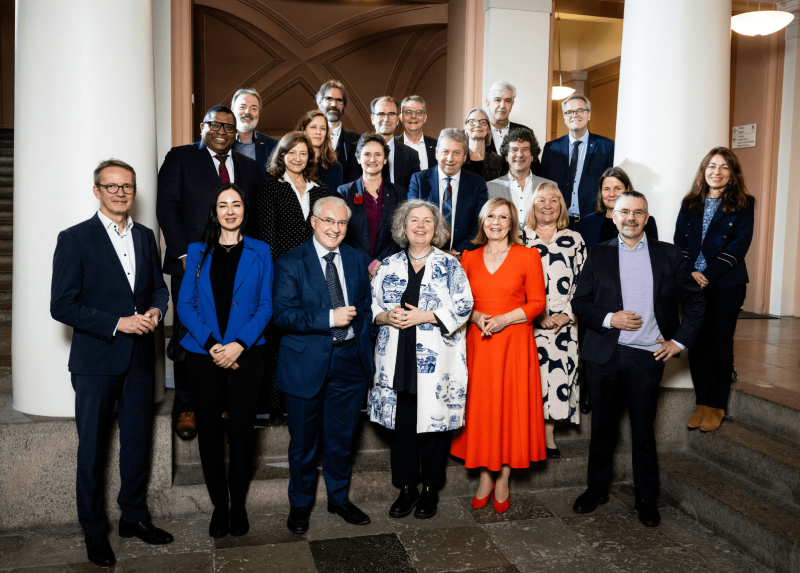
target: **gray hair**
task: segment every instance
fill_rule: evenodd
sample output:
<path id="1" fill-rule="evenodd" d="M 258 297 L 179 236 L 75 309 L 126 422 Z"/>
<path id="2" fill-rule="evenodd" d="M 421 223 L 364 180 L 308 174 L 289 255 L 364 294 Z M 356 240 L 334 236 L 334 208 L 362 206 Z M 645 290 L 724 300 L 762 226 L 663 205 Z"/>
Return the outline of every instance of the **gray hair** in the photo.
<path id="1" fill-rule="evenodd" d="M 645 211 L 649 212 L 648 202 L 646 197 L 643 193 L 630 189 L 625 191 L 618 196 L 615 202 L 614 210 L 616 211 L 618 202 L 624 197 L 627 197 L 641 199 L 645 202 Z"/>
<path id="2" fill-rule="evenodd" d="M 464 132 L 466 135 L 466 125 L 469 118 L 472 113 L 477 112 L 482 113 L 489 124 L 487 126 L 487 134 L 485 138 L 485 144 L 490 145 L 493 135 L 492 137 L 491 123 L 489 119 L 488 114 L 483 109 L 479 107 L 472 108 L 466 115 L 464 121 L 465 127 Z"/>
<path id="3" fill-rule="evenodd" d="M 445 128 L 440 133 L 437 142 L 436 149 L 437 153 L 443 139 L 448 139 L 463 143 L 465 155 L 469 153 L 468 139 L 462 130 L 454 128 Z"/>
<path id="4" fill-rule="evenodd" d="M 100 162 L 93 172 L 93 179 L 94 185 L 100 185 L 101 181 L 100 180 L 101 173 L 104 169 L 113 167 L 125 169 L 131 173 L 134 186 L 136 185 L 136 174 L 134 168 L 126 162 L 112 158 Z"/>
<path id="5" fill-rule="evenodd" d="M 392 237 L 397 244 L 402 248 L 406 248 L 409 244 L 409 240 L 406 234 L 406 228 L 409 215 L 412 210 L 422 207 L 426 208 L 432 213 L 434 220 L 434 232 L 431 244 L 436 247 L 440 248 L 445 245 L 450 236 L 450 230 L 449 225 L 445 220 L 438 207 L 432 203 L 421 199 L 412 199 L 400 204 L 396 209 L 392 218 L 391 229 Z"/>
<path id="6" fill-rule="evenodd" d="M 342 197 L 326 196 L 317 200 L 314 204 L 312 212 L 313 216 L 318 217 L 325 203 L 329 203 L 334 206 L 339 207 L 344 206 L 346 209 L 348 222 L 350 219 L 352 212 L 346 201 Z"/>
<path id="7" fill-rule="evenodd" d="M 503 93 L 507 92 L 511 93 L 512 100 L 515 100 L 517 93 L 515 86 L 504 80 L 498 80 L 493 83 L 490 87 L 487 96 L 489 98 L 496 96 L 502 96 Z"/>
<path id="8" fill-rule="evenodd" d="M 591 111 L 591 104 L 589 100 L 586 96 L 579 94 L 573 94 L 568 97 L 562 101 L 562 112 L 566 111 L 566 104 L 570 101 L 574 100 L 579 99 L 583 101 L 587 110 L 587 111 Z"/>
<path id="9" fill-rule="evenodd" d="M 348 106 L 348 96 L 344 85 L 340 80 L 331 79 L 322 84 L 315 97 L 316 102 L 318 106 L 321 106 L 324 98 L 327 97 L 331 89 L 335 88 L 340 90 L 342 94 L 343 104 L 343 111 Z"/>
<path id="10" fill-rule="evenodd" d="M 426 103 L 424 99 L 417 95 L 410 95 L 403 99 L 400 105 L 400 111 L 401 115 L 406 104 L 410 102 L 417 102 L 421 104 L 425 113 L 427 113 Z"/>
<path id="11" fill-rule="evenodd" d="M 263 106 L 261 97 L 257 90 L 250 88 L 244 88 L 236 91 L 232 99 L 231 104 L 231 109 L 235 108 L 235 103 L 238 98 L 243 95 L 251 95 L 257 98 L 259 105 L 259 109 Z"/>

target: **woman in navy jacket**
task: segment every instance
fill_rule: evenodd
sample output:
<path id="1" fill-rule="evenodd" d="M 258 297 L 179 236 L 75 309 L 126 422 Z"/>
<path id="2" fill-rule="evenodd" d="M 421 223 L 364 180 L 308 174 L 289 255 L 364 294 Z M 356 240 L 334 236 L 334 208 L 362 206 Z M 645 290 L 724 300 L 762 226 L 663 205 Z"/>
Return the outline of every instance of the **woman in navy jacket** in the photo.
<path id="1" fill-rule="evenodd" d="M 676 225 L 674 244 L 680 246 L 694 270 L 693 275 L 703 290 L 706 300 L 706 310 L 701 332 L 695 344 L 689 351 L 689 362 L 696 395 L 697 409 L 687 423 L 689 430 L 713 431 L 718 428 L 725 414 L 733 370 L 733 338 L 739 313 L 745 298 L 748 275 L 744 259 L 752 240 L 754 225 L 754 198 L 748 193 L 738 159 L 732 151 L 722 146 L 711 150 L 702 160 L 690 192 L 684 197 Z"/>
<path id="2" fill-rule="evenodd" d="M 180 343 L 187 351 L 187 370 L 193 383 L 200 455 L 206 484 L 214 509 L 208 533 L 216 538 L 232 535 L 245 535 L 249 529 L 245 503 L 251 472 L 253 428 L 257 399 L 263 376 L 263 332 L 272 315 L 272 260 L 268 244 L 241 234 L 248 220 L 247 197 L 236 184 L 225 184 L 218 189 L 210 206 L 203 242 L 190 244 L 186 260 L 186 275 L 182 283 L 177 310 L 181 321 L 189 331 Z M 224 452 L 226 424 L 222 416 L 225 403 L 228 411 L 227 430 L 229 449 L 229 468 L 226 478 Z"/>

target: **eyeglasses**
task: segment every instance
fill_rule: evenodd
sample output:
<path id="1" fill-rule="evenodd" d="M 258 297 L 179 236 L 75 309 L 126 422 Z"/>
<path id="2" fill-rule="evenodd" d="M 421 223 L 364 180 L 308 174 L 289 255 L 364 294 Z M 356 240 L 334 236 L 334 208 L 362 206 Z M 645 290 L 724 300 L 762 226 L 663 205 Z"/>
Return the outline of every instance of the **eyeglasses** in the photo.
<path id="1" fill-rule="evenodd" d="M 615 212 L 619 213 L 622 217 L 627 218 L 631 213 L 637 218 L 642 218 L 649 213 L 645 210 L 639 210 L 631 211 L 627 209 L 623 209 L 619 210 L 615 210 Z"/>
<path id="2" fill-rule="evenodd" d="M 468 120 L 467 119 L 466 124 L 472 127 L 478 126 L 482 126 L 483 127 L 487 126 L 489 122 L 486 120 Z"/>
<path id="3" fill-rule="evenodd" d="M 324 103 L 329 104 L 329 105 L 333 103 L 340 104 L 344 105 L 344 101 L 343 98 L 335 98 L 328 96 L 327 96 L 323 98 Z"/>
<path id="4" fill-rule="evenodd" d="M 224 128 L 224 132 L 228 134 L 233 134 L 236 130 L 236 126 L 233 124 L 224 123 L 213 121 L 209 122 L 203 122 L 204 124 L 209 126 L 210 131 L 216 132 L 220 130 L 221 127 Z"/>
<path id="5" fill-rule="evenodd" d="M 335 225 L 341 228 L 346 228 L 348 225 L 348 221 L 344 220 L 336 221 L 334 219 L 328 218 L 323 219 L 315 215 L 313 216 L 330 227 Z"/>
<path id="6" fill-rule="evenodd" d="M 125 184 L 121 186 L 116 184 L 98 184 L 97 186 L 105 189 L 109 194 L 116 195 L 121 188 L 126 196 L 134 193 L 136 189 L 136 186 L 131 184 Z"/>
<path id="7" fill-rule="evenodd" d="M 578 108 L 580 109 L 572 110 L 568 110 L 563 112 L 563 115 L 569 117 L 573 115 L 573 114 L 582 115 L 588 111 L 590 111 L 585 108 Z"/>
<path id="8" fill-rule="evenodd" d="M 422 117 L 427 113 L 423 110 L 403 110 L 402 114 L 406 117 L 410 117 L 414 116 L 418 117 Z"/>
<path id="9" fill-rule="evenodd" d="M 372 114 L 374 115 L 380 119 L 390 118 L 392 119 L 396 118 L 398 114 L 395 112 L 390 112 L 386 113 L 382 112 L 377 112 L 379 113 Z"/>

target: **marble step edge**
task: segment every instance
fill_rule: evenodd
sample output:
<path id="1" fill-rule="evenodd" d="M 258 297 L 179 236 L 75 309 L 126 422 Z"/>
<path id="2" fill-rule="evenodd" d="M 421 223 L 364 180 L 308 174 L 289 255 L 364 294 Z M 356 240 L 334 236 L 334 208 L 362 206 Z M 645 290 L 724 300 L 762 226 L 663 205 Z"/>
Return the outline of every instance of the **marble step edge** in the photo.
<path id="1" fill-rule="evenodd" d="M 781 404 L 735 389 L 731 394 L 728 411 L 731 416 L 740 421 L 793 442 L 800 444 L 800 410 Z"/>

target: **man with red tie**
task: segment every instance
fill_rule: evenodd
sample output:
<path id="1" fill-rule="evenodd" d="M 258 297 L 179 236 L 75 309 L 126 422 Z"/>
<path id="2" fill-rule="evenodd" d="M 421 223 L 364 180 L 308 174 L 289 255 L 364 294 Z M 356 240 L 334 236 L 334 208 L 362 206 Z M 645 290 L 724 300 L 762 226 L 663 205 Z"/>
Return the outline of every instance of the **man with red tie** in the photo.
<path id="1" fill-rule="evenodd" d="M 171 275 L 172 309 L 177 307 L 177 299 L 185 269 L 185 259 L 189 244 L 200 241 L 209 215 L 209 205 L 216 190 L 224 183 L 235 183 L 243 189 L 250 205 L 256 205 L 256 192 L 261 179 L 257 162 L 231 149 L 236 141 L 236 120 L 231 108 L 217 104 L 207 111 L 201 125 L 201 141 L 172 148 L 168 153 L 158 174 L 157 217 L 167 245 L 163 273 Z M 184 363 L 175 363 L 175 411 L 177 415 L 176 433 L 183 439 L 192 439 L 197 434 L 189 386 Z M 251 229 L 256 228 L 256 217 L 251 217 L 245 234 L 255 237 Z"/>

